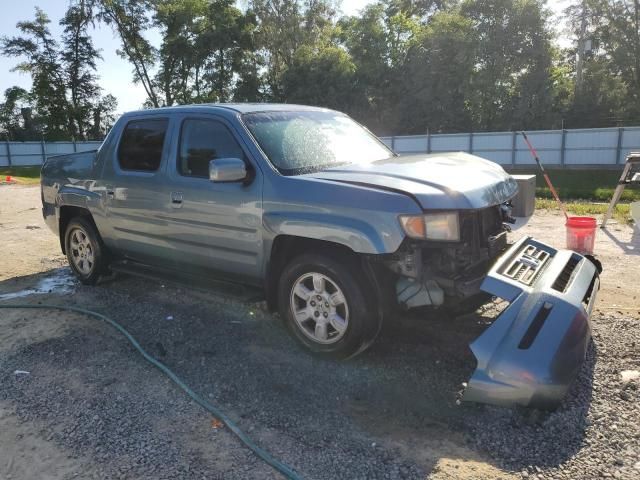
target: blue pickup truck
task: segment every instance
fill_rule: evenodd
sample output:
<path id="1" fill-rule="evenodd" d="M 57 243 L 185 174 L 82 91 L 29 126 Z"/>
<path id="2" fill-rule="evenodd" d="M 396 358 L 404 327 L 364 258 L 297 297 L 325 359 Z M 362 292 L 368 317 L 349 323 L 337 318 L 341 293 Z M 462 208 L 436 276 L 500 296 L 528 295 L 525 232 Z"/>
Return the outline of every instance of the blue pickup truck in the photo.
<path id="1" fill-rule="evenodd" d="M 499 165 L 465 153 L 397 156 L 367 130 L 342 113 L 321 108 L 270 104 L 220 104 L 174 107 L 128 113 L 120 118 L 97 151 L 49 158 L 41 170 L 43 217 L 56 235 L 74 273 L 84 284 L 95 284 L 107 271 L 137 271 L 184 280 L 221 278 L 263 288 L 269 307 L 279 312 L 290 332 L 305 348 L 319 355 L 346 358 L 363 351 L 376 338 L 383 321 L 392 322 L 394 310 L 421 307 L 473 306 L 492 295 L 502 297 L 511 304 L 471 346 L 479 365 L 465 392 L 465 399 L 511 405 L 556 406 L 582 363 L 590 336 L 589 317 L 598 285 L 598 273 L 592 262 L 574 252 L 558 250 L 526 237 L 508 246 L 507 233 L 511 200 L 517 192 L 517 184 Z"/>

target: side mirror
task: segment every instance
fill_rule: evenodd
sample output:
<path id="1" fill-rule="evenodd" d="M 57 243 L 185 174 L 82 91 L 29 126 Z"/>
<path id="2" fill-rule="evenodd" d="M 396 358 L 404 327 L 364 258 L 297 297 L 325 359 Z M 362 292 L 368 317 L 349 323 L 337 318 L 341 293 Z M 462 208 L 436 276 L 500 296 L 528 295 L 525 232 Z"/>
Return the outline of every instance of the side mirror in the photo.
<path id="1" fill-rule="evenodd" d="M 247 177 L 247 171 L 245 162 L 241 159 L 237 158 L 220 158 L 209 161 L 209 178 L 211 182 L 219 183 L 224 182 L 236 182 L 245 180 Z"/>

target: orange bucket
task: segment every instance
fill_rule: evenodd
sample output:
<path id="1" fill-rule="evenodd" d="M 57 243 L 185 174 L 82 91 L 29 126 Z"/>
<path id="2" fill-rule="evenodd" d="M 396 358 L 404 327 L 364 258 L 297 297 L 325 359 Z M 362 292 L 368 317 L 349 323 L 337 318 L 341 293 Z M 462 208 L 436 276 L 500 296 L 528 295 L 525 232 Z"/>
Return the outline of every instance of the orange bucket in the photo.
<path id="1" fill-rule="evenodd" d="M 596 219 L 591 217 L 568 217 L 566 224 L 566 240 L 567 248 L 583 254 L 593 254 L 597 223 Z"/>

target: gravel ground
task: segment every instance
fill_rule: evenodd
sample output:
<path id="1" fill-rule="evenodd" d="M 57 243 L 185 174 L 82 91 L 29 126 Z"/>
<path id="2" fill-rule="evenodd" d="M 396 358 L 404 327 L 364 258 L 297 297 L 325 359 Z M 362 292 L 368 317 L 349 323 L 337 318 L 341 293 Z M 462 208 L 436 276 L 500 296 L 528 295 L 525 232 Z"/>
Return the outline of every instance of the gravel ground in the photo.
<path id="1" fill-rule="evenodd" d="M 31 294 L 18 301 L 77 305 L 95 309 L 123 323 L 150 352 L 177 372 L 190 386 L 229 413 L 262 446 L 308 479 L 362 478 L 401 479 L 567 478 L 639 478 L 640 470 L 640 379 L 622 381 L 621 372 L 640 369 L 640 312 L 627 306 L 611 310 L 613 293 L 601 297 L 593 321 L 594 343 L 578 379 L 560 409 L 551 413 L 468 404 L 456 405 L 456 393 L 476 366 L 467 344 L 485 330 L 497 313 L 497 305 L 455 320 L 443 314 L 403 316 L 384 332 L 371 349 L 350 362 L 335 362 L 316 359 L 299 350 L 276 318 L 242 291 L 208 292 L 123 276 L 95 287 L 76 285 L 72 291 Z M 142 358 L 115 331 L 90 318 L 64 312 L 0 310 L 0 474 L 0 478 L 149 478 L 226 478 L 259 479 L 280 478 Z M 0 281 L 0 295 L 38 286 L 44 277 L 59 274 L 45 259 L 58 259 L 54 241 L 30 270 L 22 262 L 17 268 L 7 256 L 12 275 Z M 25 230 L 24 243 L 39 232 L 10 224 L 12 236 Z M 628 256 L 626 262 L 635 262 L 635 289 L 639 256 Z M 622 290 L 615 301 L 618 306 L 625 298 Z M 627 293 L 629 305 L 638 305 Z M 27 217 L 29 226 L 38 220 Z"/>
<path id="2" fill-rule="evenodd" d="M 475 444 L 487 451 L 505 468 L 521 472 L 523 478 L 575 479 L 580 478 L 640 478 L 640 380 L 622 381 L 621 372 L 630 369 L 638 370 L 640 365 L 640 319 L 599 314 L 594 319 L 594 338 L 584 366 L 576 382 L 561 408 L 550 414 L 517 411 L 486 407 L 485 414 L 472 420 Z"/>

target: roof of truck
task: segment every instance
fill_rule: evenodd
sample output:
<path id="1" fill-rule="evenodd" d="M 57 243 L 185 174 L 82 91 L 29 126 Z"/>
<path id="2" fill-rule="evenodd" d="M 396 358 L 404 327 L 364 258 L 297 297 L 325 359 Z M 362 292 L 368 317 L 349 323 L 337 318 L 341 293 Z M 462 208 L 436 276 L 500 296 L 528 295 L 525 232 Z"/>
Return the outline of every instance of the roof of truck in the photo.
<path id="1" fill-rule="evenodd" d="M 326 109 L 319 107 L 294 104 L 272 103 L 211 103 L 202 105 L 206 106 L 217 107 L 230 109 L 242 113 L 273 111 L 311 110 L 326 110 Z"/>
<path id="2" fill-rule="evenodd" d="M 165 113 L 170 110 L 191 111 L 209 108 L 221 109 L 229 111 L 233 111 L 241 114 L 255 112 L 284 111 L 298 111 L 305 110 L 328 111 L 326 108 L 293 104 L 273 103 L 204 103 L 202 104 L 195 104 L 166 107 L 128 112 L 126 114 L 145 113 Z"/>

